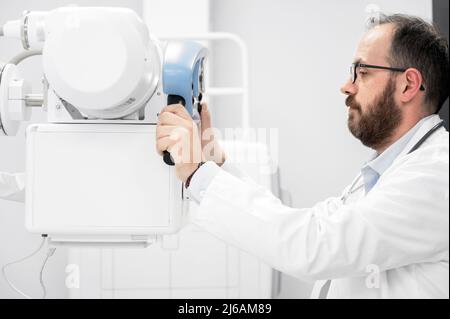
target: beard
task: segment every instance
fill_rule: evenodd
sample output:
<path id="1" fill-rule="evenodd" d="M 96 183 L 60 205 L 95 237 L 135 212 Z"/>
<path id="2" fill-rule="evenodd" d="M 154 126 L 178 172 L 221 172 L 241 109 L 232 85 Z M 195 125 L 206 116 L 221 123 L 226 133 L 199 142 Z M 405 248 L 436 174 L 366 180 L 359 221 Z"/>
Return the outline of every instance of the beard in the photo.
<path id="1" fill-rule="evenodd" d="M 394 132 L 402 120 L 402 113 L 394 98 L 395 86 L 395 81 L 391 78 L 381 95 L 376 98 L 374 102 L 367 106 L 367 111 L 363 112 L 360 104 L 355 100 L 354 96 L 349 96 L 346 100 L 346 105 L 350 107 L 348 121 L 348 127 L 353 136 L 360 140 L 366 146 L 375 149 L 380 147 L 388 143 Z"/>

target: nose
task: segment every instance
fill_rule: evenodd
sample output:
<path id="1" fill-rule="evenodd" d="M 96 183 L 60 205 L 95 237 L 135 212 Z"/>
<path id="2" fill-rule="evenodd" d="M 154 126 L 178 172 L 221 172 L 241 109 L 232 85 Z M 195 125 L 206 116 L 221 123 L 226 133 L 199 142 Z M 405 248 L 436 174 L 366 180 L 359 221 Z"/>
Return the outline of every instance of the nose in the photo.
<path id="1" fill-rule="evenodd" d="M 352 82 L 350 78 L 349 78 L 346 83 L 342 86 L 340 90 L 342 94 L 344 94 L 350 96 L 355 95 L 357 92 L 357 86 L 353 83 Z"/>

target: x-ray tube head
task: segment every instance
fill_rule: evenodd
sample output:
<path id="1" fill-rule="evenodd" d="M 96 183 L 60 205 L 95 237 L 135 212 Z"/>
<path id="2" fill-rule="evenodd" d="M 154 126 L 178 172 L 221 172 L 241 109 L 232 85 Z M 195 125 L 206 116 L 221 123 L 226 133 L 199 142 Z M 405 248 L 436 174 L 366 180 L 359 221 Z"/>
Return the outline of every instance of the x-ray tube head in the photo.
<path id="1" fill-rule="evenodd" d="M 158 45 L 150 36 L 147 27 L 133 11 L 124 9 L 106 8 L 63 8 L 50 12 L 46 18 L 45 29 L 45 42 L 43 50 L 43 62 L 44 72 L 50 85 L 61 99 L 75 107 L 90 118 L 107 119 L 117 119 L 125 117 L 136 112 L 144 106 L 156 91 L 160 80 L 161 66 L 161 58 Z"/>

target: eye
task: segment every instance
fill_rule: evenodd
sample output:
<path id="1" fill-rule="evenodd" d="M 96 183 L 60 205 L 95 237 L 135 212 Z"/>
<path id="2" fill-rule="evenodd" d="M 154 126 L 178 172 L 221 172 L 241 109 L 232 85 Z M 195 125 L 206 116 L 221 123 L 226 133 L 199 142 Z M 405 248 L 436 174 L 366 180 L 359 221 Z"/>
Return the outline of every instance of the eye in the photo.
<path id="1" fill-rule="evenodd" d="M 363 76 L 367 74 L 367 71 L 365 70 L 359 70 L 358 73 L 359 75 Z"/>

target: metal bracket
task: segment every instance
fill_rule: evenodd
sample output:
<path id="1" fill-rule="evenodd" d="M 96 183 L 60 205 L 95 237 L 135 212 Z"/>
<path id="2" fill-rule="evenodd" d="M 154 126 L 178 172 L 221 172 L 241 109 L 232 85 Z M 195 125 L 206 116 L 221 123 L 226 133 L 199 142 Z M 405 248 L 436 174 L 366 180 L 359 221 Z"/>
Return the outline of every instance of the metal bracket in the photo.
<path id="1" fill-rule="evenodd" d="M 74 106 L 63 99 L 61 98 L 59 98 L 64 107 L 70 115 L 74 120 L 83 120 L 87 118 L 83 116 L 79 110 L 74 107 Z"/>
<path id="2" fill-rule="evenodd" d="M 0 63 L 0 85 L 1 87 L 2 77 L 3 71 L 5 66 L 7 65 L 5 64 Z M 0 113 L 0 133 L 2 133 L 6 136 L 7 135 L 6 132 L 3 127 L 2 123 L 1 112 Z"/>
<path id="3" fill-rule="evenodd" d="M 21 26 L 21 39 L 22 45 L 25 50 L 29 50 L 30 48 L 28 38 L 28 19 L 29 19 L 28 15 L 30 12 L 28 11 L 24 11 L 23 16 L 23 22 Z"/>

